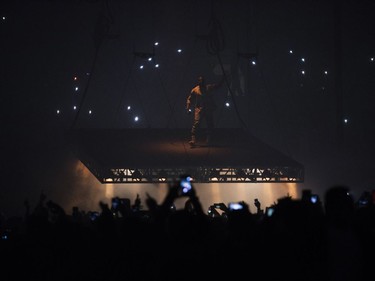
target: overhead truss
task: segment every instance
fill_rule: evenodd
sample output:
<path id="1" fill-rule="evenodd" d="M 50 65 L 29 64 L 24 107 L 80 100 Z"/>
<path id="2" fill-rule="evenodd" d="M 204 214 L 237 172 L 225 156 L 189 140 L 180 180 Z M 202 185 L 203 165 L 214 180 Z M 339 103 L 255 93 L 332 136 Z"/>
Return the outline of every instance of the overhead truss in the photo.
<path id="1" fill-rule="evenodd" d="M 154 183 L 171 182 L 177 179 L 183 174 L 188 174 L 193 178 L 193 182 L 206 183 L 212 183 L 216 182 L 225 183 L 240 183 L 273 182 L 277 183 L 288 182 L 303 182 L 303 170 L 298 168 L 285 167 L 263 168 L 259 167 L 243 168 L 216 168 L 199 167 L 195 168 L 184 169 L 174 168 L 165 168 L 159 169 L 155 168 L 139 169 L 115 168 L 110 169 L 106 175 L 96 175 L 99 180 L 103 183 Z"/>

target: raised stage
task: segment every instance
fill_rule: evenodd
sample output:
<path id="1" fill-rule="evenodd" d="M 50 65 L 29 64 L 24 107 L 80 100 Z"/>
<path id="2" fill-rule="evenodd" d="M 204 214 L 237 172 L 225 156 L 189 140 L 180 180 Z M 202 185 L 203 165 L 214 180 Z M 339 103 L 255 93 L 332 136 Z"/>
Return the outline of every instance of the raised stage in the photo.
<path id="1" fill-rule="evenodd" d="M 304 182 L 304 169 L 303 165 L 285 155 L 242 129 L 233 128 L 227 129 L 216 129 L 212 138 L 212 143 L 208 146 L 203 143 L 195 147 L 191 148 L 188 143 L 189 137 L 189 129 L 164 129 L 155 128 L 151 129 L 79 129 L 73 130 L 68 133 L 69 142 L 73 151 L 80 160 L 101 183 L 156 183 L 174 181 L 182 174 L 190 174 L 195 182 L 201 183 L 222 182 L 245 182 L 249 183 L 268 182 Z"/>

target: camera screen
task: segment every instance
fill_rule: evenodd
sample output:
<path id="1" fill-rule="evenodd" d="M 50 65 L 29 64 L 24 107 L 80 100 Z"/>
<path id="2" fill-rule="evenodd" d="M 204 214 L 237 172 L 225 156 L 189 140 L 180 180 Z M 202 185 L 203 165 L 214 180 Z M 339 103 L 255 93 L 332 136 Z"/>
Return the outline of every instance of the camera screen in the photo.
<path id="1" fill-rule="evenodd" d="M 270 207 L 268 208 L 267 209 L 266 214 L 269 218 L 270 217 L 272 216 L 274 212 L 274 208 Z"/>
<path id="2" fill-rule="evenodd" d="M 192 188 L 191 183 L 191 177 L 187 176 L 189 177 L 182 178 L 180 181 L 180 185 L 182 193 L 184 194 L 188 193 L 191 189 Z"/>
<path id="3" fill-rule="evenodd" d="M 313 204 L 317 203 L 318 199 L 318 196 L 314 194 L 315 195 L 311 195 L 310 200 L 312 204 L 313 202 Z"/>
<path id="4" fill-rule="evenodd" d="M 94 211 L 90 213 L 90 218 L 93 222 L 95 220 L 99 217 L 99 213 L 98 212 L 94 212 Z"/>
<path id="5" fill-rule="evenodd" d="M 229 209 L 232 210 L 239 210 L 243 209 L 243 205 L 239 203 L 229 203 Z"/>

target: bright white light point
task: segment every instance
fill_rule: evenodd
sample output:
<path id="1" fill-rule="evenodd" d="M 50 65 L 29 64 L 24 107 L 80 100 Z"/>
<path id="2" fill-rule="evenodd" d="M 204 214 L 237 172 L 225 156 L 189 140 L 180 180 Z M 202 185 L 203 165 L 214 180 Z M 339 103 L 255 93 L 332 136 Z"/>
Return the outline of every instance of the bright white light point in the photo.
<path id="1" fill-rule="evenodd" d="M 304 75 L 305 75 L 305 71 L 303 70 L 300 72 Z"/>
<path id="2" fill-rule="evenodd" d="M 344 120 L 345 125 L 346 124 L 348 123 L 348 119 L 346 117 Z"/>
<path id="3" fill-rule="evenodd" d="M 77 87 L 75 87 L 75 91 L 78 91 L 79 88 Z"/>
<path id="4" fill-rule="evenodd" d="M 301 61 L 304 62 L 305 62 L 305 58 L 301 58 Z"/>
<path id="5" fill-rule="evenodd" d="M 160 44 L 157 42 L 155 42 L 154 45 L 157 46 Z"/>
<path id="6" fill-rule="evenodd" d="M 139 121 L 139 117 L 137 115 L 134 119 L 135 122 L 138 122 Z"/>
<path id="7" fill-rule="evenodd" d="M 328 72 L 329 71 L 324 71 L 324 75 L 325 73 L 327 76 Z"/>
<path id="8" fill-rule="evenodd" d="M 180 49 L 178 49 L 177 52 L 180 53 L 183 51 Z"/>
<path id="9" fill-rule="evenodd" d="M 89 110 L 88 113 L 91 114 L 92 114 L 92 110 Z"/>
<path id="10" fill-rule="evenodd" d="M 151 61 L 152 59 L 152 57 L 150 57 L 149 56 L 148 61 Z"/>
<path id="11" fill-rule="evenodd" d="M 140 69 L 143 69 L 145 67 L 142 65 L 141 64 Z"/>
<path id="12" fill-rule="evenodd" d="M 60 110 L 57 110 L 56 113 L 59 114 L 60 114 Z"/>
<path id="13" fill-rule="evenodd" d="M 369 59 L 372 61 L 374 61 L 374 58 L 372 57 Z"/>
<path id="14" fill-rule="evenodd" d="M 228 103 L 227 101 L 225 104 L 226 107 L 229 107 L 230 105 L 229 101 Z"/>
<path id="15" fill-rule="evenodd" d="M 250 62 L 253 64 L 251 65 L 256 65 L 256 62 L 254 61 Z"/>
<path id="16" fill-rule="evenodd" d="M 1 18 L 4 20 L 7 18 L 4 16 Z"/>
<path id="17" fill-rule="evenodd" d="M 78 78 L 75 76 L 74 78 L 73 76 L 73 79 L 75 82 Z"/>
<path id="18" fill-rule="evenodd" d="M 130 110 L 131 108 L 131 106 L 127 106 L 127 110 Z"/>
<path id="19" fill-rule="evenodd" d="M 293 50 L 290 50 L 289 53 L 292 54 L 293 52 Z"/>
<path id="20" fill-rule="evenodd" d="M 73 106 L 73 109 L 76 110 L 78 108 L 75 106 Z"/>
<path id="21" fill-rule="evenodd" d="M 159 66 L 159 64 L 156 64 L 155 67 L 158 68 Z"/>

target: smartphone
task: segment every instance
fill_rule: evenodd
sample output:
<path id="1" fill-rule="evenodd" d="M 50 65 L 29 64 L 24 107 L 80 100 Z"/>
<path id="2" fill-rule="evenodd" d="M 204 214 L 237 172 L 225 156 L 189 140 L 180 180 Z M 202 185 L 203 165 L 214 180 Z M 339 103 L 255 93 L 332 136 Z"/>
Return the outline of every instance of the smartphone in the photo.
<path id="1" fill-rule="evenodd" d="M 318 202 L 318 195 L 314 194 L 313 193 L 310 197 L 311 204 L 312 202 L 314 204 Z"/>
<path id="2" fill-rule="evenodd" d="M 180 184 L 179 182 L 180 192 L 182 194 L 187 194 L 191 191 L 192 187 L 191 180 L 193 179 L 189 176 L 184 176 L 180 178 Z"/>
<path id="3" fill-rule="evenodd" d="M 90 213 L 90 217 L 91 221 L 95 221 L 99 216 L 100 215 L 99 212 L 93 211 L 91 212 Z"/>
<path id="4" fill-rule="evenodd" d="M 112 201 L 111 203 L 112 209 L 117 210 L 119 206 L 120 202 L 120 199 L 118 197 L 114 197 L 113 199 L 112 197 Z"/>
<path id="5" fill-rule="evenodd" d="M 232 202 L 228 204 L 228 206 L 229 210 L 233 211 L 237 210 L 241 210 L 243 209 L 243 205 L 241 203 L 237 202 Z"/>
<path id="6" fill-rule="evenodd" d="M 273 207 L 269 207 L 267 208 L 266 209 L 266 215 L 267 217 L 271 217 L 272 216 L 274 212 L 274 208 Z"/>

